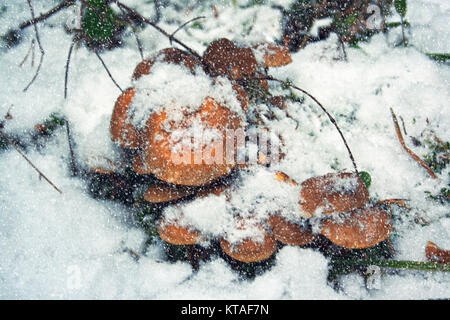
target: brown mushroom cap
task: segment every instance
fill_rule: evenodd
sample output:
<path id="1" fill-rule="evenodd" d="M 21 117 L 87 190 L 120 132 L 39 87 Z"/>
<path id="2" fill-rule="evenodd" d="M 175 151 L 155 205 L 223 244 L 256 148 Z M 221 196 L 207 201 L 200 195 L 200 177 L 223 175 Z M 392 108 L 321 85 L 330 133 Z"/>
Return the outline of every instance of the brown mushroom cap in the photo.
<path id="1" fill-rule="evenodd" d="M 439 247 L 434 243 L 430 241 L 428 241 L 426 246 L 425 253 L 427 260 L 432 262 L 446 264 L 450 264 L 450 250 L 446 250 L 442 249 Z"/>
<path id="2" fill-rule="evenodd" d="M 286 65 L 291 63 L 292 61 L 291 55 L 289 49 L 285 47 L 280 46 L 273 44 L 265 43 L 254 46 L 254 50 L 261 50 L 264 54 L 264 61 L 263 63 L 264 67 L 278 67 Z"/>
<path id="3" fill-rule="evenodd" d="M 341 221 L 331 218 L 323 219 L 321 227 L 321 234 L 337 245 L 347 248 L 353 249 L 366 248 L 371 247 L 389 238 L 392 231 L 392 223 L 390 215 L 385 211 L 378 207 L 369 207 L 358 209 L 349 213 L 344 213 Z"/>
<path id="4" fill-rule="evenodd" d="M 225 38 L 221 38 L 210 43 L 203 56 L 203 60 L 210 69 L 213 74 L 218 74 L 223 76 L 227 76 L 233 79 L 238 79 L 242 78 L 246 75 L 248 76 L 256 73 L 257 63 L 255 56 L 250 48 L 241 48 L 236 46 L 232 41 Z"/>
<path id="5" fill-rule="evenodd" d="M 362 207 L 369 202 L 369 193 L 363 181 L 357 173 L 332 173 L 325 175 L 311 178 L 301 183 L 301 198 L 299 202 L 303 213 L 306 218 L 313 216 L 317 209 L 321 209 L 323 214 L 328 214 L 346 212 Z"/>
<path id="6" fill-rule="evenodd" d="M 195 193 L 195 190 L 181 186 L 174 187 L 165 183 L 160 182 L 156 182 L 148 188 L 144 196 L 144 200 L 154 203 L 158 203 L 172 201 L 186 197 Z"/>
<path id="7" fill-rule="evenodd" d="M 143 147 L 143 157 L 147 169 L 154 174 L 161 180 L 174 184 L 194 186 L 198 186 L 210 183 L 216 179 L 229 173 L 235 164 L 227 159 L 226 142 L 226 129 L 235 130 L 243 128 L 243 124 L 240 118 L 227 108 L 216 102 L 213 98 L 207 97 L 203 104 L 197 112 L 188 115 L 178 124 L 171 125 L 173 130 L 178 129 L 188 128 L 196 117 L 199 116 L 204 127 L 215 129 L 222 133 L 223 137 L 222 141 L 217 141 L 217 145 L 209 146 L 203 146 L 201 150 L 195 149 L 188 150 L 187 148 L 179 153 L 172 151 L 172 147 L 169 142 L 170 140 L 170 133 L 166 131 L 164 124 L 167 117 L 165 111 L 153 114 L 149 117 L 144 134 L 145 143 Z M 216 158 L 217 161 L 205 161 L 205 155 L 213 157 L 220 156 L 222 161 Z M 222 148 L 222 156 L 219 150 L 214 147 Z M 174 159 L 183 159 L 183 161 L 174 161 Z M 201 164 L 197 160 L 202 159 Z"/>
<path id="8" fill-rule="evenodd" d="M 144 60 L 137 65 L 133 73 L 132 79 L 136 80 L 139 79 L 142 75 L 146 75 L 150 73 L 151 68 L 156 61 L 160 58 L 165 62 L 171 64 L 181 65 L 182 64 L 186 67 L 193 73 L 196 66 L 201 65 L 192 55 L 182 50 L 175 48 L 166 48 L 159 51 L 152 57 Z"/>
<path id="9" fill-rule="evenodd" d="M 158 232 L 161 239 L 166 242 L 175 245 L 191 245 L 195 244 L 199 241 L 200 237 L 199 232 L 190 230 L 186 228 L 180 226 L 175 223 L 169 224 L 165 223 L 164 219 L 161 219 L 158 228 Z"/>
<path id="10" fill-rule="evenodd" d="M 138 149 L 141 143 L 140 132 L 130 122 L 128 116 L 128 108 L 135 94 L 134 88 L 129 88 L 120 95 L 116 101 L 114 109 L 112 115 L 110 123 L 110 134 L 112 141 L 120 145 L 121 147 L 133 149 Z"/>
<path id="11" fill-rule="evenodd" d="M 273 235 L 266 231 L 264 238 L 264 242 L 262 243 L 247 239 L 242 242 L 238 244 L 230 244 L 226 239 L 221 239 L 220 244 L 221 247 L 224 252 L 231 257 L 236 260 L 248 263 L 255 262 L 267 259 L 273 255 L 277 248 L 277 243 Z"/>
<path id="12" fill-rule="evenodd" d="M 288 222 L 285 218 L 278 216 L 271 216 L 268 221 L 270 227 L 276 240 L 288 245 L 293 245 L 297 246 L 306 245 L 313 241 L 316 237 L 310 229 L 304 228 L 294 223 Z"/>

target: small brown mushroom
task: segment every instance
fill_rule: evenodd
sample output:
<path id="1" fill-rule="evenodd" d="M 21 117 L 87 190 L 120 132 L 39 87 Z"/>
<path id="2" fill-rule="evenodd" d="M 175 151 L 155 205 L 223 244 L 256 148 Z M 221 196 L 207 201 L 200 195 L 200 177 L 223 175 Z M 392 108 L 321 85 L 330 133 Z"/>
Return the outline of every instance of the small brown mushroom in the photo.
<path id="1" fill-rule="evenodd" d="M 137 65 L 133 73 L 132 79 L 136 80 L 139 79 L 142 75 L 146 75 L 150 73 L 151 68 L 156 61 L 160 59 L 165 62 L 170 64 L 183 65 L 189 69 L 193 73 L 196 66 L 201 65 L 201 63 L 197 61 L 195 57 L 188 53 L 182 50 L 175 48 L 166 48 L 159 51 L 152 57 L 144 60 Z"/>
<path id="2" fill-rule="evenodd" d="M 252 75 L 256 72 L 257 67 L 257 63 L 252 51 L 250 48 L 241 48 L 236 46 L 234 42 L 225 38 L 221 38 L 210 43 L 203 56 L 203 60 L 210 70 L 209 71 L 214 75 L 218 75 L 227 76 L 233 79 L 240 79 L 244 77 Z"/>
<path id="3" fill-rule="evenodd" d="M 389 238 L 392 231 L 392 223 L 390 215 L 381 208 L 375 206 L 360 209 L 339 215 L 339 219 L 333 218 L 327 218 L 322 221 L 321 230 L 321 234 L 337 245 L 347 248 L 353 249 L 366 248 L 371 247 Z"/>
<path id="4" fill-rule="evenodd" d="M 286 65 L 291 63 L 292 61 L 291 55 L 289 49 L 285 47 L 279 46 L 274 44 L 264 43 L 265 44 L 260 44 L 253 47 L 253 49 L 264 53 L 264 59 L 263 66 L 267 68 L 268 67 L 278 67 Z"/>
<path id="5" fill-rule="evenodd" d="M 116 101 L 114 109 L 112 115 L 110 123 L 110 134 L 112 141 L 120 145 L 121 147 L 133 149 L 139 149 L 141 142 L 140 133 L 138 129 L 133 126 L 130 122 L 128 116 L 128 108 L 135 94 L 134 88 L 129 88 L 124 92 L 122 93 Z"/>
<path id="6" fill-rule="evenodd" d="M 425 250 L 425 254 L 428 261 L 437 263 L 446 264 L 450 264 L 450 250 L 446 250 L 442 249 L 439 247 L 434 243 L 428 240 L 427 245 Z"/>
<path id="7" fill-rule="evenodd" d="M 154 203 L 159 203 L 172 201 L 180 199 L 191 195 L 195 193 L 194 189 L 181 186 L 172 186 L 168 184 L 161 182 L 156 182 L 149 187 L 144 195 L 144 200 Z"/>
<path id="8" fill-rule="evenodd" d="M 230 244 L 226 239 L 221 239 L 220 244 L 221 248 L 227 255 L 236 260 L 248 263 L 255 262 L 268 259 L 274 254 L 277 248 L 277 243 L 274 237 L 271 233 L 267 232 L 265 234 L 263 243 L 257 242 L 250 239 L 244 239 L 241 243 L 237 244 Z"/>
<path id="9" fill-rule="evenodd" d="M 275 239 L 279 241 L 284 244 L 298 246 L 306 245 L 313 241 L 316 237 L 310 229 L 300 226 L 294 223 L 288 222 L 285 218 L 278 216 L 271 216 L 268 221 L 268 223 L 274 235 Z"/>
<path id="10" fill-rule="evenodd" d="M 166 242 L 175 245 L 192 245 L 197 243 L 200 239 L 200 235 L 198 231 L 192 231 L 184 227 L 179 226 L 177 223 L 166 223 L 164 219 L 161 219 L 158 228 L 158 232 L 161 239 Z"/>
<path id="11" fill-rule="evenodd" d="M 314 215 L 317 210 L 321 210 L 322 214 L 328 214 L 346 212 L 362 207 L 369 202 L 369 193 L 363 181 L 357 173 L 331 173 L 326 175 L 311 178 L 301 183 L 301 192 L 299 204 L 300 204 L 304 217 L 308 218 Z"/>

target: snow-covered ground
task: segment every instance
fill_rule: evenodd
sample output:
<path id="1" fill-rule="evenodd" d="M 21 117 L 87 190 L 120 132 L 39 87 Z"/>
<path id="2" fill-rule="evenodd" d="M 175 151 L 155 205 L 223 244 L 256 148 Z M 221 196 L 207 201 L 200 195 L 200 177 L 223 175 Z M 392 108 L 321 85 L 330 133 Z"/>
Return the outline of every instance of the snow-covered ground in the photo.
<path id="1" fill-rule="evenodd" d="M 64 192 L 60 195 L 34 171 L 13 148 L 0 152 L 0 299 L 182 299 L 188 297 L 194 299 L 405 299 L 450 298 L 450 273 L 407 271 L 384 273 L 375 289 L 367 289 L 362 276 L 354 274 L 341 277 L 341 291 L 336 291 L 326 283 L 328 260 L 321 253 L 308 249 L 286 246 L 277 253 L 274 267 L 252 280 L 243 280 L 219 257 L 203 264 L 194 272 L 189 264 L 164 262 L 161 246 L 155 245 L 137 262 L 123 247 L 139 251 L 146 239 L 144 232 L 135 225 L 126 207 L 111 201 L 99 201 L 88 195 L 86 182 L 70 175 L 69 154 L 65 130 L 60 127 L 44 148 L 29 147 L 25 154 Z M 397 139 L 390 114 L 391 107 L 403 118 L 408 135 L 418 136 L 426 129 L 431 129 L 444 141 L 450 141 L 450 119 L 447 114 L 450 97 L 450 67 L 428 59 L 425 53 L 450 53 L 450 3 L 438 0 L 409 0 L 407 18 L 411 25 L 407 35 L 412 46 L 406 48 L 393 46 L 400 36 L 398 29 L 386 36 L 378 34 L 358 49 L 347 48 L 347 61 L 342 60 L 342 53 L 334 34 L 328 40 L 315 43 L 294 54 L 290 65 L 269 72 L 277 78 L 289 79 L 318 98 L 336 118 L 346 137 L 361 170 L 370 172 L 373 181 L 369 191 L 373 199 L 400 198 L 409 199 L 410 211 L 401 211 L 394 224 L 396 259 L 425 261 L 424 249 L 428 240 L 450 250 L 450 207 L 426 199 L 425 190 L 435 194 L 448 184 L 449 167 L 434 180 L 404 152 Z M 39 25 L 41 41 L 46 53 L 40 75 L 25 94 L 23 89 L 33 76 L 38 62 L 38 49 L 33 67 L 29 59 L 20 67 L 34 37 L 34 29 L 28 28 L 20 45 L 8 50 L 0 49 L 0 116 L 11 113 L 12 119 L 5 121 L 4 132 L 27 141 L 35 125 L 43 122 L 53 111 L 63 114 L 70 120 L 76 157 L 82 164 L 88 156 L 111 156 L 114 150 L 109 134 L 109 122 L 114 104 L 119 92 L 93 53 L 81 46 L 73 51 L 69 78 L 68 99 L 64 101 L 64 71 L 71 38 L 61 27 L 74 13 L 68 10 Z M 345 149 L 334 129 L 311 101 L 303 105 L 288 104 L 289 119 L 281 115 L 270 125 L 284 133 L 287 155 L 276 167 L 298 181 L 333 171 L 329 164 L 335 164 L 339 170 L 352 168 Z M 210 41 L 222 37 L 246 43 L 271 42 L 281 37 L 280 11 L 267 5 L 238 9 L 224 1 L 217 3 L 218 18 L 210 8 L 196 7 L 182 15 L 170 8 L 162 10 L 161 26 L 170 32 L 183 22 L 199 15 L 207 15 L 202 28 L 178 31 L 177 36 L 200 53 Z M 131 86 L 131 75 L 140 58 L 132 33 L 125 36 L 126 46 L 101 54 L 122 89 Z M 30 17 L 27 1 L 0 2 L 0 34 Z M 169 45 L 168 40 L 149 27 L 140 32 L 146 56 Z M 145 15 L 153 16 L 153 5 L 140 0 L 123 1 Z M 55 1 L 34 1 L 36 15 L 54 6 Z M 415 147 L 408 143 L 420 156 L 426 152 L 425 148 Z M 418 217 L 429 222 L 425 227 L 414 222 Z M 289 1 L 266 1 L 286 6 Z"/>

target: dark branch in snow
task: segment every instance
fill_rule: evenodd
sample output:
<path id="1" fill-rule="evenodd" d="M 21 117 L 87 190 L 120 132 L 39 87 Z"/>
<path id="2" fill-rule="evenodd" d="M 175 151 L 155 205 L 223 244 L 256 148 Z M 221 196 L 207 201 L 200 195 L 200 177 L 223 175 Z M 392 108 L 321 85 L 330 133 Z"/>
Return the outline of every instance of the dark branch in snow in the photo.
<path id="1" fill-rule="evenodd" d="M 306 95 L 314 101 L 322 110 L 328 117 L 331 123 L 334 125 L 342 139 L 354 167 L 356 173 L 358 173 L 358 169 L 355 160 L 346 140 L 342 132 L 333 116 L 329 113 L 325 107 L 311 94 L 305 90 L 294 85 L 286 81 L 274 78 L 270 76 L 264 77 L 259 77 L 247 79 L 248 80 L 266 80 L 275 81 L 295 89 L 301 92 Z"/>
<path id="2" fill-rule="evenodd" d="M 123 91 L 122 89 L 115 80 L 107 67 L 105 63 L 96 49 L 94 49 L 94 53 L 95 53 L 98 59 L 99 59 L 107 73 L 110 78 L 120 91 L 123 93 Z"/>
<path id="3" fill-rule="evenodd" d="M 119 1 L 115 0 L 110 1 L 115 3 L 120 7 L 124 9 L 128 12 L 128 14 L 148 24 L 154 28 L 168 38 L 180 45 L 190 53 L 195 56 L 195 57 L 201 61 L 202 57 L 196 52 L 188 46 L 181 41 L 174 37 L 171 37 L 171 35 L 157 25 L 134 10 L 123 4 Z"/>
<path id="4" fill-rule="evenodd" d="M 407 147 L 404 141 L 398 121 L 396 116 L 392 108 L 390 108 L 391 113 L 393 120 L 396 133 L 399 141 L 404 150 L 417 162 L 423 167 L 427 170 L 428 174 L 434 179 L 435 179 L 439 178 L 437 176 L 425 162 L 411 150 Z"/>
<path id="5" fill-rule="evenodd" d="M 200 16 L 195 18 L 194 18 L 184 23 L 179 27 L 171 34 L 169 38 L 170 42 L 170 44 L 172 44 L 172 40 L 174 36 L 177 32 L 183 28 L 188 24 L 197 20 L 207 18 L 204 16 Z"/>
<path id="6" fill-rule="evenodd" d="M 12 140 L 9 136 L 0 129 L 0 133 L 16 150 L 34 169 L 38 172 L 40 177 L 44 178 L 52 187 L 60 193 L 62 193 L 62 191 L 44 175 L 23 153 Z"/>
<path id="7" fill-rule="evenodd" d="M 19 29 L 22 30 L 32 25 L 34 25 L 39 22 L 43 21 L 60 11 L 76 2 L 76 0 L 66 0 L 58 5 L 47 12 L 36 18 L 33 15 L 32 19 L 24 22 L 19 26 Z"/>
<path id="8" fill-rule="evenodd" d="M 134 36 L 136 40 L 139 52 L 142 60 L 144 60 L 143 47 L 141 42 L 137 34 L 137 31 L 133 23 L 129 17 L 129 16 L 122 7 L 119 7 L 119 10 L 120 9 L 131 28 Z"/>
<path id="9" fill-rule="evenodd" d="M 35 32 L 36 40 L 38 44 L 40 51 L 41 54 L 39 64 L 37 68 L 36 72 L 32 79 L 29 83 L 23 90 L 25 92 L 27 91 L 29 87 L 30 87 L 37 77 L 40 71 L 45 53 L 41 43 L 39 34 L 36 23 L 35 25 L 34 23 L 34 28 Z M 34 11 L 33 7 L 31 3 L 31 0 L 27 0 L 33 20 L 35 18 Z"/>

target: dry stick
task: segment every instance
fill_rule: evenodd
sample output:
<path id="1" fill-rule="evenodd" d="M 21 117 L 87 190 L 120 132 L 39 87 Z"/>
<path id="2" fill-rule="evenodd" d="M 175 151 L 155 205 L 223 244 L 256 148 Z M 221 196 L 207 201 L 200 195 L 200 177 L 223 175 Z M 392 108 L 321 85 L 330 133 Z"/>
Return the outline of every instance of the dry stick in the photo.
<path id="1" fill-rule="evenodd" d="M 73 176 L 77 176 L 77 168 L 75 162 L 74 154 L 72 146 L 70 130 L 70 128 L 68 120 L 66 118 L 65 123 L 68 142 L 71 161 L 71 166 L 72 174 Z M 68 79 L 69 67 L 71 59 L 71 55 L 75 44 L 77 40 L 77 36 L 75 36 L 70 46 L 66 64 L 65 72 L 64 91 L 64 99 L 67 99 L 67 87 Z"/>
<path id="2" fill-rule="evenodd" d="M 437 179 L 438 177 L 437 176 L 426 163 L 411 150 L 407 147 L 405 143 L 398 123 L 397 118 L 392 108 L 390 108 L 397 136 L 400 143 L 406 152 L 417 162 L 426 169 L 428 173 L 433 179 Z"/>
<path id="3" fill-rule="evenodd" d="M 77 37 L 73 37 L 75 38 L 73 39 L 70 47 L 69 50 L 66 62 L 65 71 L 64 91 L 64 99 L 68 98 L 67 97 L 67 87 L 68 81 L 69 67 L 71 59 L 72 52 L 74 47 L 77 40 Z"/>
<path id="4" fill-rule="evenodd" d="M 198 59 L 201 61 L 202 57 L 196 52 L 192 49 L 176 38 L 174 37 L 171 38 L 171 35 L 151 21 L 127 6 L 121 3 L 120 1 L 116 0 L 110 0 L 110 1 L 115 3 L 120 7 L 124 9 L 131 15 L 138 18 L 144 22 L 150 25 L 168 38 L 179 44 Z"/>
<path id="5" fill-rule="evenodd" d="M 170 42 L 170 44 L 172 44 L 172 40 L 174 35 L 180 30 L 188 24 L 197 20 L 202 19 L 207 17 L 203 16 L 200 16 L 195 18 L 194 18 L 184 23 L 180 26 L 171 34 L 169 38 Z"/>
<path id="6" fill-rule="evenodd" d="M 43 21 L 50 17 L 54 14 L 71 5 L 77 1 L 75 0 L 66 0 L 58 5 L 47 12 L 36 18 L 34 17 L 30 20 L 23 22 L 19 27 L 20 31 L 32 25 L 34 25 L 39 22 Z"/>
<path id="7" fill-rule="evenodd" d="M 109 70 L 101 57 L 96 49 L 94 49 L 94 52 L 102 64 L 108 75 L 113 82 L 122 93 L 125 92 L 122 89 L 115 80 L 112 76 Z"/>
<path id="8" fill-rule="evenodd" d="M 9 136 L 0 129 L 0 134 L 4 135 L 3 136 L 16 150 L 34 169 L 38 172 L 40 177 L 42 177 L 55 189 L 60 193 L 62 193 L 62 191 L 58 188 L 41 172 L 25 155 L 9 137 Z"/>
<path id="9" fill-rule="evenodd" d="M 20 62 L 19 67 L 22 67 L 26 61 L 32 51 L 33 45 L 34 47 L 34 41 L 36 40 L 32 39 L 29 50 L 28 51 L 23 60 Z M 33 57 L 32 60 L 33 61 Z M 33 62 L 32 63 L 33 66 Z"/>
<path id="10" fill-rule="evenodd" d="M 124 15 L 128 22 L 131 28 L 137 43 L 138 49 L 142 60 L 144 60 L 143 49 L 142 43 L 141 42 L 137 34 L 137 31 L 128 15 L 122 7 L 119 7 L 119 8 Z"/>
<path id="11" fill-rule="evenodd" d="M 23 90 L 25 92 L 27 91 L 29 87 L 30 87 L 37 77 L 40 71 L 42 65 L 45 52 L 41 44 L 39 33 L 36 24 L 34 24 L 34 27 L 36 39 L 41 54 L 39 64 L 37 68 L 36 72 L 32 79 L 29 83 Z M 27 0 L 30 10 L 32 17 L 32 19 L 35 19 L 34 10 L 30 0 Z"/>
<path id="12" fill-rule="evenodd" d="M 251 78 L 248 80 L 267 80 L 274 81 L 278 82 L 295 89 L 303 93 L 312 99 L 322 110 L 328 117 L 331 123 L 334 125 L 338 132 L 346 148 L 353 165 L 356 173 L 358 173 L 357 165 L 356 164 L 355 160 L 346 140 L 335 119 L 320 102 L 311 94 L 305 90 L 298 87 L 288 82 L 278 79 L 271 77 L 273 76 L 268 76 L 266 77 L 261 77 Z"/>

